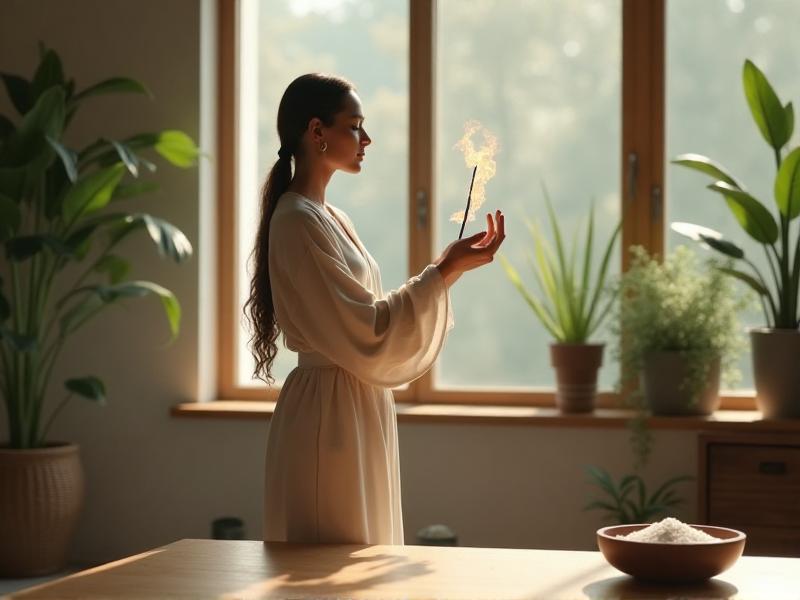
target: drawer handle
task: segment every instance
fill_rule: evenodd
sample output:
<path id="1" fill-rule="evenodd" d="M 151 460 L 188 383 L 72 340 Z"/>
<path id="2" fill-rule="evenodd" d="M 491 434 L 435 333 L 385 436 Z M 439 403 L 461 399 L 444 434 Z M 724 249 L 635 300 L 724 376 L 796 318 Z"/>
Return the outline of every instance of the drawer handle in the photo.
<path id="1" fill-rule="evenodd" d="M 781 461 L 763 461 L 759 463 L 758 469 L 759 473 L 763 474 L 772 475 L 781 475 L 786 474 L 787 470 L 786 462 Z"/>

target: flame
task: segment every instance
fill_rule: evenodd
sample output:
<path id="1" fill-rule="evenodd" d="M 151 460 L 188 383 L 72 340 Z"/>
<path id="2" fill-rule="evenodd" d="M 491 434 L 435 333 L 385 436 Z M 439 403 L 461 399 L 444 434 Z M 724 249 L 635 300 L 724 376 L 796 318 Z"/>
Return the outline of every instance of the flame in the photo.
<path id="1" fill-rule="evenodd" d="M 496 174 L 496 163 L 493 157 L 498 149 L 497 137 L 476 120 L 471 120 L 465 123 L 465 131 L 464 135 L 454 148 L 461 150 L 464 156 L 465 164 L 471 171 L 477 164 L 477 170 L 471 196 L 471 201 L 467 221 L 475 221 L 475 214 L 485 200 L 485 184 Z M 449 220 L 453 222 L 461 222 L 464 217 L 464 209 L 452 214 Z M 472 137 L 479 132 L 483 136 L 483 145 L 476 149 Z"/>

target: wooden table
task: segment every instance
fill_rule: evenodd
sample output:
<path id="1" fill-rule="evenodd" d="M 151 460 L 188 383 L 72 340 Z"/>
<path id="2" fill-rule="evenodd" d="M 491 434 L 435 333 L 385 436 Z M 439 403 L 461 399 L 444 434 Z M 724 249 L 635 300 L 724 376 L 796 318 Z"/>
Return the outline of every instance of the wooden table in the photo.
<path id="1" fill-rule="evenodd" d="M 729 571 L 700 585 L 667 587 L 639 583 L 608 565 L 599 552 L 409 546 L 305 545 L 247 541 L 185 540 L 15 593 L 11 598 L 40 599 L 161 598 L 302 598 L 407 599 L 436 598 L 459 599 L 498 598 L 531 599 L 689 598 L 731 598 L 775 600 L 800 598 L 800 558 L 742 557 Z"/>

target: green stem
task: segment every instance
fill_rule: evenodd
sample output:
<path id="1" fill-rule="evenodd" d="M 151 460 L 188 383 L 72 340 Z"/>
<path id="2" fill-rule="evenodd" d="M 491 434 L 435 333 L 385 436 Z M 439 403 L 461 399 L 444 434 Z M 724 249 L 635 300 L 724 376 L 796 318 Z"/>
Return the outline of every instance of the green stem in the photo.
<path id="1" fill-rule="evenodd" d="M 42 432 L 41 437 L 37 441 L 37 445 L 43 445 L 45 442 L 47 434 L 55 418 L 72 397 L 71 393 L 64 398 L 58 406 L 54 409 L 49 418 Z"/>
<path id="2" fill-rule="evenodd" d="M 23 386 L 23 367 L 22 352 L 12 352 L 13 371 L 9 388 L 9 399 L 16 404 L 16 420 L 10 424 L 12 431 L 13 447 L 25 447 L 24 431 L 27 418 L 27 414 Z M 25 317 L 24 307 L 21 297 L 19 266 L 12 260 L 10 264 L 11 278 L 11 293 L 13 305 L 13 313 L 14 333 L 22 334 Z"/>
<path id="3" fill-rule="evenodd" d="M 769 250 L 771 249 L 775 257 L 776 262 L 780 265 L 780 259 L 773 245 L 769 244 L 764 244 L 765 256 L 771 272 L 775 286 L 775 298 L 780 301 L 783 292 L 780 277 L 779 279 L 778 273 L 770 255 Z"/>
<path id="4" fill-rule="evenodd" d="M 800 317 L 797 310 L 798 300 L 798 293 L 800 293 L 800 231 L 798 231 L 794 257 L 792 284 L 792 294 L 794 309 L 793 307 L 792 317 L 795 322 L 795 327 L 800 326 Z"/>
<path id="5" fill-rule="evenodd" d="M 60 337 L 46 350 L 42 360 L 42 376 L 38 384 L 37 393 L 40 397 L 44 397 L 52 372 L 53 367 L 64 343 L 65 337 Z"/>
<path id="6" fill-rule="evenodd" d="M 745 258 L 744 260 L 752 270 L 757 278 L 765 289 L 769 292 L 766 282 L 757 267 L 749 259 Z M 767 297 L 773 316 L 773 320 L 771 324 L 769 318 L 767 320 L 767 327 L 773 327 L 776 321 L 777 317 L 777 311 L 771 294 L 768 293 Z M 762 298 L 762 304 L 763 302 L 763 296 Z"/>

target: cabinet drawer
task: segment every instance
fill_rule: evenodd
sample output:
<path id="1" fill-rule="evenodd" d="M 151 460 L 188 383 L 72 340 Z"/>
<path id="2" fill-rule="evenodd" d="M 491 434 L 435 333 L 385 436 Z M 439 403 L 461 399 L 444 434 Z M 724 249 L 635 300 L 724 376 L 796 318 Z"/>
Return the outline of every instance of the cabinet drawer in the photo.
<path id="1" fill-rule="evenodd" d="M 746 532 L 747 538 L 744 553 L 748 555 L 763 556 L 777 556 L 800 557 L 800 528 L 768 527 L 748 525 L 737 526 L 733 523 L 732 527 Z"/>
<path id="2" fill-rule="evenodd" d="M 710 444 L 708 448 L 708 516 L 711 523 L 725 526 L 738 527 L 756 526 L 800 529 L 800 447 L 735 444 Z"/>

